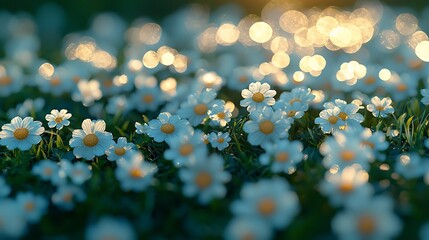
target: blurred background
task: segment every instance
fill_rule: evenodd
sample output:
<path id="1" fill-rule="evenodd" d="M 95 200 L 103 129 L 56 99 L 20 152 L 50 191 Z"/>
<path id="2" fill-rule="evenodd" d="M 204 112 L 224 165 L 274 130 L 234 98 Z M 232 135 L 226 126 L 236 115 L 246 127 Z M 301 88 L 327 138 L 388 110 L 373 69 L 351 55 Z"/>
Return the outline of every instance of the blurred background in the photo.
<path id="1" fill-rule="evenodd" d="M 228 3 L 236 3 L 242 6 L 247 13 L 252 13 L 259 14 L 264 6 L 269 0 L 155 0 L 93 0 L 70 0 L 56 1 L 55 4 L 61 6 L 64 12 L 52 12 L 42 11 L 41 7 L 54 1 L 50 0 L 25 0 L 19 1 L 7 0 L 1 2 L 0 10 L 6 10 L 15 13 L 22 11 L 28 12 L 34 15 L 47 14 L 63 14 L 65 18 L 68 32 L 83 29 L 88 26 L 88 22 L 96 13 L 101 12 L 109 11 L 117 13 L 126 20 L 130 21 L 141 16 L 146 16 L 155 20 L 159 20 L 187 4 L 196 3 L 205 5 L 211 9 L 214 9 L 219 6 Z M 303 7 L 314 7 L 312 6 L 324 7 L 332 5 L 336 5 L 340 7 L 346 7 L 354 4 L 357 0 L 272 0 L 278 4 L 291 3 L 297 4 Z M 429 3 L 425 0 L 412 0 L 408 1 L 400 0 L 385 0 L 381 2 L 391 5 L 409 7 L 417 11 L 422 9 Z"/>

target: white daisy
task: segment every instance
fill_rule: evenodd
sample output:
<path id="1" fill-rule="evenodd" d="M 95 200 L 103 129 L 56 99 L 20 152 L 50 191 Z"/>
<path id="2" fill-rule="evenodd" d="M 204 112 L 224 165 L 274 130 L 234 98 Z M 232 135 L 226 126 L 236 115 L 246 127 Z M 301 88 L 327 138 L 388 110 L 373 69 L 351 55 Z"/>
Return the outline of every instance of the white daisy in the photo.
<path id="1" fill-rule="evenodd" d="M 371 104 L 369 104 L 366 106 L 367 110 L 371 112 L 372 113 L 374 117 L 378 117 L 385 118 L 390 114 L 393 114 L 394 112 L 394 108 L 390 105 L 392 104 L 392 100 L 388 97 L 381 99 L 377 96 L 373 96 L 375 97 L 371 98 Z"/>
<path id="2" fill-rule="evenodd" d="M 245 107 L 246 107 L 249 112 L 254 110 L 259 109 L 265 106 L 271 106 L 275 104 L 275 99 L 273 98 L 276 94 L 276 90 L 270 90 L 270 86 L 268 83 L 254 82 L 255 83 L 250 83 L 249 88 L 250 89 L 244 89 L 242 90 L 241 95 L 244 99 L 240 101 L 240 106 Z"/>
<path id="3" fill-rule="evenodd" d="M 147 162 L 143 161 L 143 157 L 141 153 L 135 153 L 132 158 L 127 161 L 119 161 L 118 166 L 115 171 L 115 175 L 117 179 L 120 183 L 121 188 L 125 191 L 142 191 L 151 184 L 153 179 L 153 175 L 157 172 L 157 168 L 154 164 Z"/>
<path id="4" fill-rule="evenodd" d="M 189 130 L 190 125 L 188 121 L 180 118 L 178 115 L 172 115 L 168 112 L 164 112 L 159 114 L 158 118 L 150 121 L 147 128 L 146 133 L 151 137 L 157 142 L 161 142 L 165 141 L 168 143 L 174 139 L 181 137 L 184 132 Z"/>
<path id="5" fill-rule="evenodd" d="M 10 124 L 6 124 L 2 126 L 2 130 L 0 133 L 0 145 L 6 146 L 10 151 L 17 148 L 23 151 L 28 150 L 33 146 L 31 145 L 38 144 L 41 140 L 41 134 L 46 130 L 42 127 L 42 123 L 39 121 L 33 121 L 33 117 L 27 117 L 23 119 L 20 117 L 16 117 L 12 119 Z"/>
<path id="6" fill-rule="evenodd" d="M 73 115 L 69 113 L 68 114 L 66 109 L 61 109 L 59 112 L 57 109 L 53 109 L 49 115 L 48 113 L 45 117 L 46 121 L 48 121 L 48 125 L 50 128 L 54 128 L 55 127 L 59 130 L 60 130 L 64 127 L 62 126 L 69 126 L 70 122 L 68 119 Z"/>
<path id="7" fill-rule="evenodd" d="M 110 132 L 105 132 L 106 125 L 103 120 L 92 121 L 89 119 L 85 119 L 82 124 L 82 130 L 78 129 L 73 131 L 72 135 L 72 139 L 70 139 L 69 143 L 72 148 L 74 148 L 73 153 L 78 158 L 84 158 L 88 160 L 92 159 L 96 156 L 102 156 L 109 147 L 114 144 L 113 137 Z"/>
<path id="8" fill-rule="evenodd" d="M 109 149 L 107 150 L 106 151 L 107 159 L 111 161 L 118 161 L 126 159 L 130 159 L 135 152 L 135 145 L 132 143 L 128 143 L 125 137 L 119 137 L 116 144 L 111 145 Z"/>

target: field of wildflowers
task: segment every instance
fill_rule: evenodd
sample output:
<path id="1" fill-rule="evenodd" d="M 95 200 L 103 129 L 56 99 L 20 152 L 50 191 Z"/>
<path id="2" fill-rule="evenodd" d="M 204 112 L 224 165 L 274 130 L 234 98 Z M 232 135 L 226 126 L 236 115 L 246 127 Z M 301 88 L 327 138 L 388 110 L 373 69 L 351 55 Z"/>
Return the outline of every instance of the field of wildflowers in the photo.
<path id="1" fill-rule="evenodd" d="M 44 55 L 40 53 L 45 41 L 38 31 L 38 19 L 28 14 L 0 11 L 0 102 L 0 239 L 108 239 L 112 240 L 151 239 L 429 239 L 429 141 L 428 137 L 429 73 L 429 8 L 417 13 L 410 9 L 390 7 L 375 1 L 367 1 L 346 9 L 333 7 L 304 9 L 290 4 L 267 3 L 260 15 L 247 15 L 237 5 L 226 5 L 212 11 L 200 5 L 186 6 L 159 22 L 143 17 L 129 23 L 113 13 L 101 13 L 94 17 L 86 30 L 64 34 L 62 49 Z"/>

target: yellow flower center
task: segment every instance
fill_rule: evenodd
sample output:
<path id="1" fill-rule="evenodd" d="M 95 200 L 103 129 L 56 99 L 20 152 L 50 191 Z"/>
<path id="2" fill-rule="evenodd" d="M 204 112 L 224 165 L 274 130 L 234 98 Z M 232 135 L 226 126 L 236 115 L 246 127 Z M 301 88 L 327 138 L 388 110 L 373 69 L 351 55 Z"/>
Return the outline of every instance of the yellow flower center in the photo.
<path id="1" fill-rule="evenodd" d="M 50 168 L 45 168 L 44 170 L 44 174 L 48 176 L 52 175 L 52 169 Z"/>
<path id="2" fill-rule="evenodd" d="M 328 122 L 333 125 L 337 123 L 338 119 L 339 118 L 335 116 L 331 116 L 328 118 Z"/>
<path id="3" fill-rule="evenodd" d="M 125 148 L 121 147 L 117 147 L 119 148 L 115 148 L 114 153 L 119 156 L 123 156 L 126 152 Z"/>
<path id="4" fill-rule="evenodd" d="M 345 183 L 341 183 L 340 187 L 339 185 L 339 190 L 343 193 L 347 193 L 351 192 L 354 188 L 353 184 L 349 182 L 343 182 Z"/>
<path id="5" fill-rule="evenodd" d="M 341 111 L 338 115 L 338 117 L 344 121 L 346 121 L 348 119 L 348 115 L 346 113 L 342 112 Z"/>
<path id="6" fill-rule="evenodd" d="M 0 77 L 0 85 L 5 86 L 10 85 L 12 82 L 12 78 L 8 76 L 2 76 L 4 77 Z"/>
<path id="7" fill-rule="evenodd" d="M 175 131 L 175 127 L 174 125 L 169 123 L 166 123 L 161 126 L 161 130 L 163 133 L 170 134 L 174 132 Z"/>
<path id="8" fill-rule="evenodd" d="M 57 77 L 55 78 L 54 78 L 50 80 L 50 84 L 53 86 L 58 86 L 61 82 L 59 78 Z"/>
<path id="9" fill-rule="evenodd" d="M 63 121 L 63 118 L 59 116 L 54 119 L 55 123 L 59 124 L 60 123 Z"/>
<path id="10" fill-rule="evenodd" d="M 208 109 L 206 105 L 202 103 L 201 104 L 197 104 L 194 108 L 194 112 L 198 115 L 203 115 L 207 113 Z"/>
<path id="11" fill-rule="evenodd" d="M 289 154 L 286 152 L 281 152 L 277 154 L 276 157 L 276 161 L 279 162 L 283 163 L 288 161 L 289 159 Z"/>
<path id="12" fill-rule="evenodd" d="M 370 85 L 371 85 L 375 83 L 376 82 L 376 78 L 372 76 L 368 77 L 363 81 L 367 84 Z"/>
<path id="13" fill-rule="evenodd" d="M 223 137 L 219 137 L 217 140 L 218 143 L 223 143 L 225 139 Z"/>
<path id="14" fill-rule="evenodd" d="M 291 110 L 287 112 L 287 116 L 290 117 L 294 117 L 296 115 L 297 111 L 293 110 Z"/>
<path id="15" fill-rule="evenodd" d="M 223 119 L 226 117 L 225 113 L 224 112 L 220 112 L 217 114 L 218 118 Z"/>
<path id="16" fill-rule="evenodd" d="M 28 212 L 30 212 L 34 210 L 34 206 L 33 202 L 27 202 L 24 206 L 25 210 Z"/>
<path id="17" fill-rule="evenodd" d="M 369 147 L 373 149 L 375 148 L 375 144 L 373 142 L 369 141 L 362 141 L 362 145 L 368 146 Z"/>
<path id="18" fill-rule="evenodd" d="M 273 199 L 269 198 L 265 198 L 260 201 L 258 205 L 258 210 L 260 214 L 264 216 L 268 216 L 274 213 L 274 212 L 276 208 L 276 204 Z"/>
<path id="19" fill-rule="evenodd" d="M 245 76 L 240 76 L 239 78 L 239 82 L 244 83 L 248 81 L 248 78 Z"/>
<path id="20" fill-rule="evenodd" d="M 351 161 L 355 159 L 355 153 L 353 151 L 349 150 L 343 150 L 340 154 L 341 159 L 345 161 Z"/>
<path id="21" fill-rule="evenodd" d="M 422 69 L 424 65 L 423 62 L 424 61 L 418 60 L 413 60 L 409 62 L 409 67 L 414 70 L 418 70 Z"/>
<path id="22" fill-rule="evenodd" d="M 202 189 L 206 188 L 211 185 L 212 181 L 212 177 L 208 172 L 202 171 L 198 173 L 195 178 L 195 182 L 198 187 Z"/>
<path id="23" fill-rule="evenodd" d="M 79 76 L 75 76 L 72 78 L 73 82 L 78 83 L 79 82 L 81 78 Z"/>
<path id="24" fill-rule="evenodd" d="M 402 83 L 401 83 L 397 86 L 397 90 L 401 92 L 406 91 L 408 87 L 406 87 L 408 86 Z"/>
<path id="25" fill-rule="evenodd" d="M 301 102 L 301 99 L 298 98 L 294 98 L 290 100 L 289 103 L 291 105 L 296 102 Z"/>
<path id="26" fill-rule="evenodd" d="M 273 123 L 271 121 L 267 120 L 260 122 L 259 125 L 259 130 L 263 133 L 267 135 L 272 133 L 273 132 L 275 127 Z"/>
<path id="27" fill-rule="evenodd" d="M 97 136 L 94 134 L 88 134 L 84 137 L 83 142 L 83 144 L 88 147 L 93 147 L 98 144 L 99 140 Z"/>
<path id="28" fill-rule="evenodd" d="M 129 175 L 133 178 L 143 178 L 145 176 L 143 171 L 139 168 L 135 167 L 133 168 L 129 171 Z"/>
<path id="29" fill-rule="evenodd" d="M 379 111 L 383 111 L 386 109 L 382 106 L 378 106 L 375 108 Z"/>
<path id="30" fill-rule="evenodd" d="M 357 227 L 359 232 L 364 235 L 369 235 L 375 231 L 376 227 L 376 223 L 373 217 L 368 214 L 363 214 L 365 215 L 360 216 L 359 220 L 358 218 Z"/>
<path id="31" fill-rule="evenodd" d="M 71 202 L 73 198 L 73 194 L 71 193 L 65 193 L 63 196 L 63 200 L 66 202 Z"/>
<path id="32" fill-rule="evenodd" d="M 187 144 L 182 144 L 179 151 L 182 156 L 186 156 L 190 155 L 193 151 L 193 145 L 189 143 L 185 143 Z"/>
<path id="33" fill-rule="evenodd" d="M 254 93 L 252 97 L 253 101 L 258 103 L 264 101 L 265 98 L 263 94 L 259 92 L 255 93 Z"/>
<path id="34" fill-rule="evenodd" d="M 152 103 L 154 99 L 154 96 L 150 94 L 146 95 L 145 94 L 142 98 L 143 102 L 146 103 Z"/>
<path id="35" fill-rule="evenodd" d="M 14 137 L 18 140 L 22 140 L 26 139 L 29 135 L 29 130 L 25 128 L 21 127 L 22 128 L 17 128 L 14 132 Z"/>

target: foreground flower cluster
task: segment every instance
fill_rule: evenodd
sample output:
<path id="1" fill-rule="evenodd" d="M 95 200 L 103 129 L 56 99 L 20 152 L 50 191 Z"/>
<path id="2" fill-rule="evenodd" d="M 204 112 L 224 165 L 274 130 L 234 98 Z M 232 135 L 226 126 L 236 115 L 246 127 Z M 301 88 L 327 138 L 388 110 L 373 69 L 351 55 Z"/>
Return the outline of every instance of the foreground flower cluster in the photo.
<path id="1" fill-rule="evenodd" d="M 260 18 L 254 15 L 242 16 L 238 6 L 226 6 L 211 14 L 199 6 L 186 7 L 167 18 L 162 26 L 147 20 L 137 20 L 128 27 L 120 17 L 106 13 L 97 16 L 88 31 L 69 35 L 64 42 L 63 62 L 50 63 L 38 57 L 39 40 L 29 16 L 0 13 L 8 29 L 0 29 L 1 42 L 6 42 L 6 56 L 0 63 L 0 111 L 0 238 L 40 237 L 44 236 L 95 239 L 186 238 L 262 239 L 287 238 L 391 239 L 397 237 L 429 238 L 429 219 L 426 201 L 429 197 L 428 121 L 429 89 L 429 38 L 415 16 L 374 2 L 367 2 L 350 11 L 335 8 L 313 9 L 302 12 L 288 8 L 278 9 L 268 4 Z"/>

